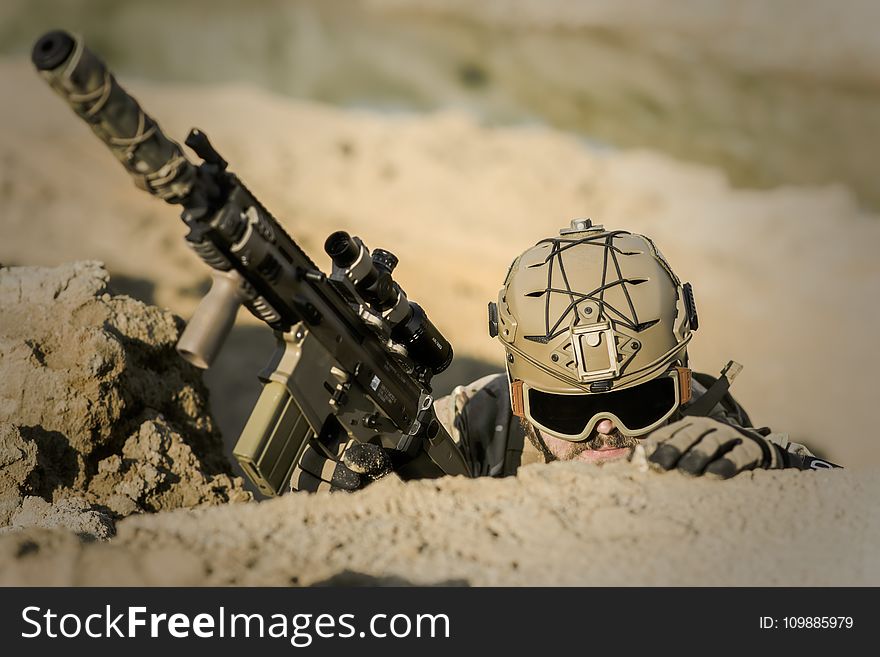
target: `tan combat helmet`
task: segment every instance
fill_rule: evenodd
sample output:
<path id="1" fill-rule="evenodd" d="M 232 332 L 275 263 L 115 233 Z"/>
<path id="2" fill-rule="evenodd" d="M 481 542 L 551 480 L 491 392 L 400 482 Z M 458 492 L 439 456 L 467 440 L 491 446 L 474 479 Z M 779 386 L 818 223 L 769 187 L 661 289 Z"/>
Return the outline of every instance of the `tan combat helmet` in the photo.
<path id="1" fill-rule="evenodd" d="M 624 231 L 608 231 L 579 218 L 557 236 L 540 241 L 513 261 L 496 304 L 490 304 L 490 334 L 499 338 L 506 349 L 513 411 L 553 435 L 570 440 L 584 440 L 601 417 L 612 417 L 621 431 L 635 436 L 649 432 L 664 421 L 690 396 L 690 372 L 687 368 L 687 345 L 698 322 L 690 284 L 682 285 L 654 244 L 649 238 Z"/>

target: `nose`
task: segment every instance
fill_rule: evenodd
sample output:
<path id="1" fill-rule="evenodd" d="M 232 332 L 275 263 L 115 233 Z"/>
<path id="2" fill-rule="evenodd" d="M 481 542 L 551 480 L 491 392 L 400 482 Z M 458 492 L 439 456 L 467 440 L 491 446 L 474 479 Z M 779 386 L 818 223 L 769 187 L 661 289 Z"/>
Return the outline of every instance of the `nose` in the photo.
<path id="1" fill-rule="evenodd" d="M 610 435 L 616 428 L 614 423 L 611 419 L 605 418 L 600 421 L 596 426 L 596 431 L 601 434 Z"/>

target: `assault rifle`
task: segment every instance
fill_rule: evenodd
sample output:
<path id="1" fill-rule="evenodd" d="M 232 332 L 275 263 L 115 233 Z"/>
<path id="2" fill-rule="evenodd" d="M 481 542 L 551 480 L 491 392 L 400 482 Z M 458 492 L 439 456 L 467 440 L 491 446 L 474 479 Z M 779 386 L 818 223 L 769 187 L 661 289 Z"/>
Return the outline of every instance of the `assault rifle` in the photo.
<path id="1" fill-rule="evenodd" d="M 275 331 L 279 345 L 263 376 L 264 388 L 233 453 L 262 493 L 276 495 L 283 491 L 308 441 L 326 445 L 358 441 L 388 449 L 395 470 L 404 478 L 471 474 L 462 453 L 435 417 L 430 378 L 448 367 L 453 353 L 450 345 L 418 305 L 410 301 L 391 275 L 398 259 L 380 248 L 371 252 L 361 240 L 339 230 L 328 237 L 324 247 L 333 262 L 330 276 L 323 273 L 228 167 L 203 132 L 193 128 L 184 142 L 202 161 L 194 165 L 118 83 L 101 60 L 84 45 L 82 39 L 60 30 L 44 34 L 34 45 L 32 59 L 39 73 L 88 125 L 128 171 L 138 187 L 166 201 L 183 207 L 182 218 L 189 230 L 185 240 L 211 269 L 213 283 L 178 341 L 178 352 L 197 367 L 208 368 L 222 346 L 241 304 Z"/>

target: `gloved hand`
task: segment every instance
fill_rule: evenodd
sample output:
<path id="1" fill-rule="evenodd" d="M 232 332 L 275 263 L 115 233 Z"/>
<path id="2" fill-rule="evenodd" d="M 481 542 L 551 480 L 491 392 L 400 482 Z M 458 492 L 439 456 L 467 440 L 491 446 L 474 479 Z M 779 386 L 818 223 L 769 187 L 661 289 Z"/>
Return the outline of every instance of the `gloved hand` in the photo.
<path id="1" fill-rule="evenodd" d="M 667 471 L 675 468 L 684 473 L 695 476 L 706 475 L 722 479 L 727 479 L 741 472 L 757 468 L 775 469 L 784 467 L 782 453 L 778 447 L 755 432 L 747 430 L 740 430 L 735 427 L 707 417 L 688 417 L 655 430 L 643 443 L 649 464 L 656 469 Z"/>
<path id="2" fill-rule="evenodd" d="M 314 492 L 326 490 L 344 490 L 353 491 L 362 488 L 372 481 L 382 478 L 392 471 L 392 464 L 388 453 L 380 446 L 368 443 L 353 442 L 344 451 L 341 460 L 332 458 L 313 440 L 309 441 L 291 477 L 290 484 L 291 491 L 305 491 Z"/>

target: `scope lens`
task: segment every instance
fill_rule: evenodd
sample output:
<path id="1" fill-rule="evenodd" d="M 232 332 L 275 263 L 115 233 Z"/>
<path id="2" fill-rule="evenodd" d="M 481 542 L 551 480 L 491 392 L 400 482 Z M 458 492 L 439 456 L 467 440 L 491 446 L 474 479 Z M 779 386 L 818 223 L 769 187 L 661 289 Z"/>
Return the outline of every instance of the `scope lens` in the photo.
<path id="1" fill-rule="evenodd" d="M 324 246 L 326 252 L 337 266 L 342 268 L 346 268 L 353 264 L 357 258 L 360 250 L 358 246 L 347 232 L 343 231 L 338 231 L 331 234 L 327 239 Z"/>

